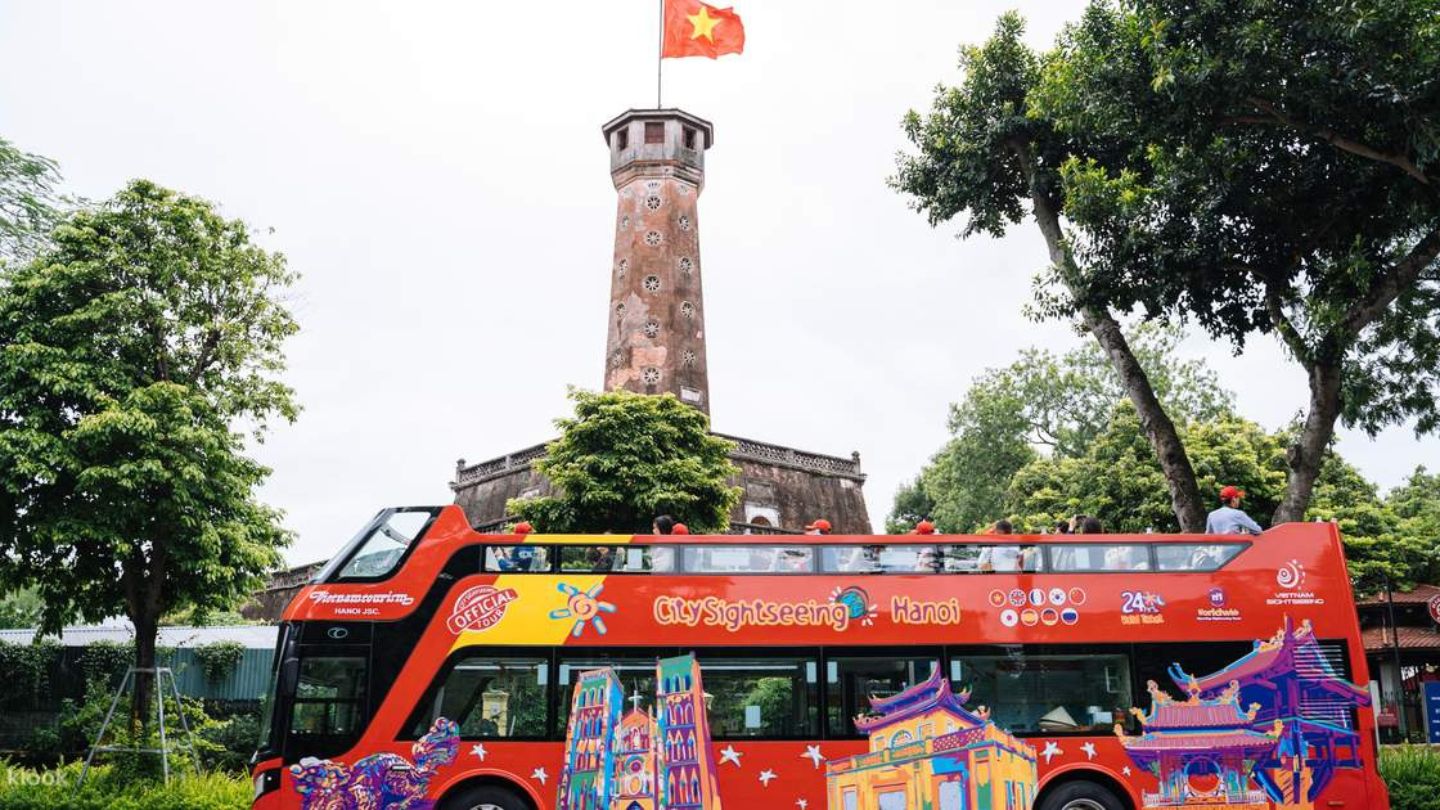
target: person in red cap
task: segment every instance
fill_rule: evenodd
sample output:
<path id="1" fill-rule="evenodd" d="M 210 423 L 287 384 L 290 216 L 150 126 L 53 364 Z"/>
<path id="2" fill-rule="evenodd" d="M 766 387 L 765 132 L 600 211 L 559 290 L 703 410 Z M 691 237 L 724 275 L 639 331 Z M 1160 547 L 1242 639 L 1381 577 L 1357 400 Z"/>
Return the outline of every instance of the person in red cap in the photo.
<path id="1" fill-rule="evenodd" d="M 1246 493 L 1237 487 L 1228 485 L 1221 489 L 1219 494 L 1221 506 L 1207 515 L 1206 534 L 1248 534 L 1259 535 L 1264 530 L 1239 507 L 1241 502 Z"/>
<path id="2" fill-rule="evenodd" d="M 935 527 L 933 523 L 927 519 L 921 519 L 916 525 L 913 533 L 919 535 L 931 535 L 935 533 Z"/>
<path id="3" fill-rule="evenodd" d="M 671 535 L 688 535 L 689 533 L 688 527 L 684 524 L 676 521 L 671 530 Z"/>
<path id="4" fill-rule="evenodd" d="M 831 525 L 829 521 L 820 517 L 809 524 L 805 528 L 806 534 L 815 535 L 827 535 L 831 533 Z"/>

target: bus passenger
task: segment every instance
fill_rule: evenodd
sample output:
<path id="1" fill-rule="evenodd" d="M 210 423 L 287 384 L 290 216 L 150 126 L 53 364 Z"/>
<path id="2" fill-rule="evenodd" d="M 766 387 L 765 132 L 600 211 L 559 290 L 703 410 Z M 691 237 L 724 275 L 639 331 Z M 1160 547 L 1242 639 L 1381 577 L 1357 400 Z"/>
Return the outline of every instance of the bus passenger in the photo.
<path id="1" fill-rule="evenodd" d="M 658 535 L 670 535 L 676 523 L 675 519 L 671 516 L 667 514 L 662 514 L 653 519 L 652 526 L 652 533 Z"/>
<path id="2" fill-rule="evenodd" d="M 811 535 L 829 535 L 831 532 L 831 525 L 829 521 L 823 518 L 818 518 L 805 527 L 805 533 Z"/>
<path id="3" fill-rule="evenodd" d="M 1225 486 L 1220 492 L 1221 506 L 1207 515 L 1206 534 L 1246 534 L 1259 535 L 1263 531 L 1258 524 L 1239 508 L 1241 501 L 1247 493 L 1235 486 Z"/>

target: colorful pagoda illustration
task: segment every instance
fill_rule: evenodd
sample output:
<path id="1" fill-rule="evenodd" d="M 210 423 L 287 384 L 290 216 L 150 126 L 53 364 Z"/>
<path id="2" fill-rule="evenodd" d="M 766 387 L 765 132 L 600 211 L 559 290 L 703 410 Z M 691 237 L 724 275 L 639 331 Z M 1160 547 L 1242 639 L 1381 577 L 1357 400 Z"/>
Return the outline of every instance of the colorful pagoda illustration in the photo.
<path id="1" fill-rule="evenodd" d="M 558 796 L 557 810 L 609 810 L 612 762 L 611 736 L 623 702 L 623 690 L 613 670 L 607 668 L 581 672 L 574 688 L 571 713 L 567 724 L 565 765 L 562 770 Z"/>
<path id="2" fill-rule="evenodd" d="M 1126 736 L 1118 725 L 1116 731 L 1132 760 L 1156 775 L 1160 789 L 1144 795 L 1145 808 L 1201 806 L 1234 810 L 1310 810 L 1338 768 L 1361 767 L 1361 741 L 1351 722 L 1353 708 L 1370 704 L 1368 692 L 1343 678 L 1305 620 L 1297 629 L 1287 617 L 1284 627 L 1269 640 L 1256 642 L 1253 651 L 1220 671 L 1200 678 L 1186 673 L 1177 665 L 1171 665 L 1169 675 L 1189 696 L 1177 702 L 1151 681 L 1152 708 L 1148 714 L 1135 709 L 1144 730 L 1139 736 Z"/>
<path id="3" fill-rule="evenodd" d="M 613 670 L 606 668 L 583 672 L 576 684 L 566 739 L 565 765 L 561 774 L 557 810 L 721 810 L 699 664 L 691 654 L 657 661 L 655 711 L 643 711 L 637 706 L 621 717 L 623 693 Z"/>
<path id="4" fill-rule="evenodd" d="M 873 810 L 877 808 L 993 810 L 1023 810 L 1031 806 L 1037 787 L 1036 751 L 1027 744 L 995 726 L 984 706 L 973 712 L 964 708 L 969 692 L 955 693 L 937 670 L 928 680 L 889 698 L 870 700 L 874 714 L 855 717 L 856 728 L 870 735 L 870 752 L 827 762 L 827 802 L 830 810 Z"/>

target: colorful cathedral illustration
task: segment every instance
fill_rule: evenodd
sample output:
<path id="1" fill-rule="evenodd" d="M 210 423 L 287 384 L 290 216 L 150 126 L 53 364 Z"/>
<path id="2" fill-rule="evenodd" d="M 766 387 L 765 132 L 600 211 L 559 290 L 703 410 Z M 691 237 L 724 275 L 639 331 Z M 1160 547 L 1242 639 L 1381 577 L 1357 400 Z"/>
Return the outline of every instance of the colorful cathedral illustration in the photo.
<path id="1" fill-rule="evenodd" d="M 870 736 L 870 752 L 827 762 L 827 805 L 832 810 L 1027 810 L 1036 794 L 1037 776 L 1036 752 L 1027 744 L 995 726 L 986 709 L 966 710 L 969 692 L 955 693 L 938 670 L 926 681 L 886 699 L 870 699 L 874 713 L 855 718 L 856 727 Z"/>
<path id="2" fill-rule="evenodd" d="M 565 763 L 561 773 L 557 810 L 721 810 L 699 664 L 691 654 L 657 661 L 655 710 L 641 711 L 637 705 L 621 717 L 624 695 L 615 672 L 607 667 L 582 673 L 575 686 L 566 736 Z"/>
<path id="3" fill-rule="evenodd" d="M 1338 768 L 1361 768 L 1361 741 L 1351 721 L 1352 708 L 1369 705 L 1369 694 L 1361 687 L 1343 679 L 1305 621 L 1297 629 L 1287 617 L 1284 627 L 1269 640 L 1257 641 L 1252 652 L 1219 671 L 1201 678 L 1185 673 L 1177 664 L 1170 667 L 1170 676 L 1189 696 L 1180 702 L 1150 682 L 1151 711 L 1134 710 L 1144 729 L 1139 736 L 1127 736 L 1118 724 L 1115 730 L 1132 761 L 1158 778 L 1158 790 L 1142 795 L 1146 809 L 1198 807 L 1238 810 L 1311 810 Z"/>

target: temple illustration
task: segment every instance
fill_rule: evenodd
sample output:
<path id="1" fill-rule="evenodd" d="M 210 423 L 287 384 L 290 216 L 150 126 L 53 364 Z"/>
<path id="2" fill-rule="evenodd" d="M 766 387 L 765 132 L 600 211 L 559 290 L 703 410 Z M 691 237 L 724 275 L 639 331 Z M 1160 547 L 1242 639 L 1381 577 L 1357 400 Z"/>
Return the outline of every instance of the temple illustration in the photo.
<path id="1" fill-rule="evenodd" d="M 886 699 L 870 699 L 873 713 L 855 718 L 856 728 L 870 735 L 870 752 L 827 762 L 827 806 L 833 810 L 1021 810 L 1030 807 L 1036 794 L 1037 776 L 1036 752 L 1027 744 L 995 726 L 984 706 L 973 712 L 964 708 L 969 692 L 955 693 L 937 669 L 928 680 Z"/>
<path id="2" fill-rule="evenodd" d="M 1152 703 L 1149 713 L 1134 709 L 1144 729 L 1139 736 L 1127 736 L 1119 725 L 1115 730 L 1131 759 L 1159 779 L 1158 791 L 1144 793 L 1145 808 L 1201 806 L 1226 810 L 1310 810 L 1338 768 L 1361 768 L 1361 741 L 1352 724 L 1352 709 L 1370 704 L 1365 689 L 1344 679 L 1306 621 L 1297 628 L 1287 617 L 1284 627 L 1268 640 L 1257 641 L 1253 651 L 1220 671 L 1203 677 L 1188 674 L 1174 664 L 1168 673 L 1188 697 L 1177 701 L 1153 682 L 1149 684 Z"/>
<path id="3" fill-rule="evenodd" d="M 692 654 L 657 661 L 655 710 L 643 711 L 637 705 L 622 716 L 624 694 L 612 669 L 604 668 L 583 672 L 575 686 L 566 736 L 565 763 L 560 779 L 557 810 L 721 810 L 699 664 Z"/>

